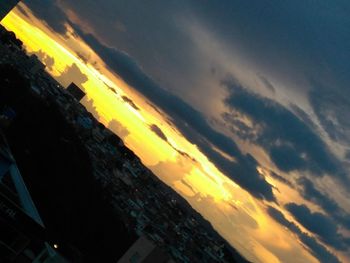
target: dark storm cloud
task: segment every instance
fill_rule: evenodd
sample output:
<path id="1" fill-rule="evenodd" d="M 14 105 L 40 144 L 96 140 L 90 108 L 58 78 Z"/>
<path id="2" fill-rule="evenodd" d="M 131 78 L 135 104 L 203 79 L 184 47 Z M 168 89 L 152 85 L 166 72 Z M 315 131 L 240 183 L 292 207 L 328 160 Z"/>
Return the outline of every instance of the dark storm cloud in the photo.
<path id="1" fill-rule="evenodd" d="M 251 138 L 253 142 L 262 146 L 269 154 L 271 158 L 278 168 L 286 172 L 297 170 L 308 170 L 312 172 L 316 175 L 321 175 L 325 173 L 336 174 L 343 176 L 340 172 L 335 157 L 331 155 L 323 141 L 302 121 L 290 111 L 283 106 L 274 101 L 249 92 L 234 80 L 228 80 L 223 82 L 223 84 L 231 94 L 226 98 L 225 103 L 233 112 L 238 112 L 243 115 L 248 117 L 259 128 L 255 138 Z M 250 127 L 246 127 L 249 133 Z"/>
<path id="2" fill-rule="evenodd" d="M 196 163 L 197 163 L 197 160 L 193 157 L 191 156 L 187 153 L 178 149 L 170 143 L 167 137 L 161 129 L 155 124 L 153 124 L 149 126 L 152 132 L 153 132 L 160 138 L 164 141 L 169 144 L 169 146 L 173 148 L 176 151 L 182 156 L 189 159 L 190 160 Z"/>
<path id="3" fill-rule="evenodd" d="M 225 112 L 221 114 L 223 121 L 218 123 L 222 125 L 227 129 L 233 134 L 234 134 L 243 140 L 252 141 L 253 141 L 257 140 L 258 132 L 256 131 L 259 131 L 260 127 L 259 127 L 253 123 L 252 127 L 248 126 L 241 118 L 242 114 L 235 112 L 231 112 L 229 113 Z"/>
<path id="4" fill-rule="evenodd" d="M 267 212 L 275 221 L 291 230 L 292 232 L 297 234 L 301 233 L 301 231 L 297 225 L 296 225 L 292 222 L 286 219 L 282 212 L 281 212 L 275 208 L 274 207 L 268 206 Z"/>
<path id="5" fill-rule="evenodd" d="M 126 51 L 139 61 L 146 72 L 152 72 L 152 76 L 160 79 L 167 78 L 167 83 L 175 83 L 172 87 L 179 90 L 189 88 L 177 82 L 186 77 L 188 83 L 191 77 L 196 75 L 194 61 L 192 57 L 193 43 L 183 33 L 184 25 L 174 19 L 182 15 L 190 14 L 210 32 L 230 46 L 235 46 L 244 54 L 250 57 L 264 68 L 280 71 L 288 76 L 299 75 L 317 79 L 321 83 L 323 75 L 328 75 L 337 80 L 336 84 L 322 88 L 317 83 L 309 94 L 310 102 L 320 122 L 332 139 L 345 142 L 350 142 L 350 122 L 343 113 L 350 110 L 348 95 L 344 96 L 350 81 L 350 53 L 347 49 L 350 45 L 350 15 L 350 3 L 345 1 L 337 0 L 330 2 L 308 0 L 299 2 L 273 0 L 268 3 L 257 0 L 248 1 L 241 0 L 235 1 L 223 0 L 219 2 L 206 0 L 199 5 L 195 0 L 180 0 L 169 3 L 161 0 L 154 1 L 150 4 L 135 0 L 107 1 L 102 5 L 93 0 L 62 1 L 54 0 L 49 1 L 27 0 L 25 2 L 35 14 L 45 20 L 52 28 L 61 33 L 65 31 L 63 24 L 67 21 L 66 16 L 58 6 L 71 10 L 77 14 L 85 24 L 94 29 L 105 42 Z M 273 92 L 274 88 L 266 76 L 260 76 L 261 81 Z M 290 159 L 301 166 L 303 160 Z M 172 71 L 173 77 L 165 73 Z M 326 69 L 328 74 L 322 74 Z"/>
<path id="6" fill-rule="evenodd" d="M 315 77 L 319 77 L 319 71 L 325 66 L 343 82 L 349 83 L 350 55 L 348 48 L 350 44 L 350 34 L 349 30 L 350 22 L 350 3 L 344 0 L 326 1 L 315 1 L 311 0 L 299 1 L 284 1 L 272 0 L 268 2 L 258 0 L 246 1 L 242 0 L 234 1 L 229 0 L 215 1 L 206 0 L 199 6 L 201 12 L 196 12 L 202 19 L 208 28 L 227 41 L 231 43 L 239 42 L 243 47 L 255 60 L 259 60 L 266 66 L 272 66 L 277 72 L 280 65 L 282 70 L 292 63 L 300 63 L 291 71 L 313 72 Z M 310 68 L 305 67 L 308 63 L 312 63 L 314 67 Z"/>
<path id="7" fill-rule="evenodd" d="M 350 150 L 347 150 L 345 154 L 345 158 L 348 160 L 350 160 Z"/>
<path id="8" fill-rule="evenodd" d="M 296 115 L 297 116 L 314 131 L 317 131 L 317 128 L 313 121 L 311 119 L 309 115 L 302 109 L 297 105 L 291 103 L 290 106 L 292 110 Z"/>
<path id="9" fill-rule="evenodd" d="M 317 115 L 331 137 L 335 139 L 349 138 L 350 134 L 344 134 L 343 123 L 348 124 L 347 120 L 338 114 L 334 118 L 326 114 L 329 107 L 334 113 L 344 112 L 341 107 L 347 104 L 346 109 L 350 110 L 346 96 L 342 96 L 343 92 L 348 90 L 350 79 L 350 53 L 347 49 L 350 45 L 350 1 L 336 0 L 331 2 L 307 0 L 298 2 L 272 0 L 268 2 L 257 0 L 248 1 L 242 0 L 233 1 L 229 0 L 213 1 L 206 0 L 199 4 L 194 0 L 163 1 L 159 0 L 152 1 L 152 4 L 136 0 L 106 1 L 101 5 L 98 1 L 92 0 L 61 1 L 55 0 L 26 0 L 23 2 L 30 7 L 35 14 L 43 19 L 53 28 L 61 33 L 65 31 L 63 23 L 67 21 L 66 16 L 58 6 L 67 8 L 77 14 L 83 22 L 93 28 L 105 42 L 127 52 L 137 59 L 147 71 L 160 74 L 159 78 L 168 78 L 163 69 L 172 70 L 173 76 L 175 71 L 183 69 L 183 76 L 194 76 L 192 69 L 196 69 L 191 55 L 193 44 L 183 33 L 183 25 L 176 20 L 176 16 L 189 14 L 219 39 L 237 48 L 260 64 L 264 68 L 280 71 L 289 76 L 297 74 L 318 79 L 323 77 L 325 69 L 338 83 L 319 93 L 318 84 L 310 95 L 310 100 Z M 167 81 L 175 83 L 181 79 L 178 75 Z M 333 93 L 330 101 L 325 92 Z M 272 89 L 271 83 L 267 82 L 265 86 Z M 178 90 L 183 85 L 177 85 Z M 337 125 L 337 118 L 341 125 Z"/>
<path id="10" fill-rule="evenodd" d="M 311 90 L 308 94 L 309 101 L 320 123 L 332 140 L 346 144 L 350 141 L 350 126 L 347 114 L 350 110 L 349 98 L 350 68 L 350 15 L 350 2 L 341 0 L 327 1 L 310 0 L 300 1 L 223 0 L 217 1 L 203 0 L 199 5 L 197 0 L 186 0 L 170 1 L 156 0 L 151 2 L 134 0 L 106 1 L 102 4 L 95 0 L 77 0 L 73 1 L 58 1 L 64 6 L 75 12 L 83 22 L 97 32 L 98 36 L 84 34 L 76 24 L 77 31 L 114 71 L 155 105 L 164 111 L 187 139 L 196 145 L 223 172 L 255 196 L 262 199 L 273 200 L 272 187 L 256 171 L 256 161 L 252 156 L 242 154 L 234 142 L 229 138 L 212 129 L 204 116 L 190 105 L 158 86 L 153 79 L 167 80 L 185 98 L 191 85 L 180 85 L 179 80 L 184 79 L 185 84 L 197 76 L 197 63 L 212 63 L 192 58 L 193 43 L 183 35 L 183 25 L 174 18 L 178 14 L 193 18 L 211 34 L 238 53 L 249 58 L 263 69 L 289 77 L 297 84 L 297 77 L 318 79 L 310 82 Z M 278 103 L 248 92 L 234 82 L 225 82 L 231 94 L 225 103 L 234 110 L 222 115 L 231 131 L 240 137 L 262 146 L 270 155 L 273 162 L 283 171 L 310 171 L 315 175 L 331 174 L 344 180 L 345 176 L 339 163 L 329 151 L 316 132 L 310 117 L 296 105 L 291 106 L 293 113 Z M 330 197 L 319 191 L 306 177 L 297 181 L 303 197 L 319 205 L 328 215 L 349 228 L 350 218 Z M 269 208 L 268 212 L 274 219 L 294 232 L 320 261 L 326 263 L 339 262 L 339 260 L 314 238 L 303 232 L 274 208 Z M 35 14 L 43 19 L 55 30 L 61 33 L 65 32 L 64 23 L 68 20 L 58 8 L 55 1 L 25 0 Z M 330 230 L 335 228 L 329 219 L 320 217 L 325 226 L 325 232 L 320 231 L 316 226 L 308 225 L 324 238 L 330 235 L 330 242 L 334 243 L 338 236 L 331 236 Z M 254 122 L 252 127 L 241 121 L 234 111 L 249 116 Z M 267 74 L 261 80 L 272 93 L 276 89 L 271 83 Z M 228 160 L 213 150 L 213 146 L 236 159 L 236 163 Z M 338 80 L 333 84 L 322 84 L 325 76 Z M 213 70 L 211 77 L 219 78 L 218 70 Z M 309 220 L 314 216 L 310 211 L 306 211 Z M 294 92 L 306 91 L 305 86 Z M 282 175 L 273 176 L 283 181 Z M 152 78 L 144 72 L 152 72 Z"/>
<path id="11" fill-rule="evenodd" d="M 292 214 L 295 219 L 307 229 L 312 232 L 319 236 L 323 242 L 339 250 L 347 250 L 349 244 L 349 240 L 345 239 L 343 236 L 338 233 L 338 229 L 336 223 L 331 219 L 327 216 L 318 212 L 312 212 L 308 207 L 304 205 L 299 205 L 294 203 L 290 203 L 285 205 L 286 209 Z"/>
<path id="12" fill-rule="evenodd" d="M 66 15 L 58 5 L 56 0 L 24 0 L 23 3 L 28 7 L 29 7 L 35 16 L 45 21 L 52 29 L 61 34 L 67 33 L 66 32 L 66 30 L 65 23 L 69 23 Z M 20 10 L 24 11 L 23 9 Z M 25 15 L 25 12 L 21 12 L 24 13 Z"/>
<path id="13" fill-rule="evenodd" d="M 331 138 L 349 145 L 350 137 L 350 120 L 345 113 L 350 111 L 350 96 L 349 89 L 350 77 L 348 73 L 350 69 L 350 16 L 346 14 L 350 13 L 350 2 L 339 0 L 330 2 L 324 1 L 272 1 L 267 2 L 257 0 L 249 1 L 223 1 L 218 3 L 212 3 L 208 1 L 200 7 L 204 10 L 200 13 L 209 28 L 227 42 L 234 43 L 238 41 L 246 52 L 250 54 L 255 60 L 266 68 L 272 68 L 276 72 L 285 70 L 289 76 L 296 72 L 318 80 L 311 83 L 312 89 L 309 94 L 310 102 L 321 124 Z M 331 84 L 324 85 L 322 80 L 326 78 L 323 73 L 332 78 Z"/>
<path id="14" fill-rule="evenodd" d="M 299 61 L 314 62 L 317 70 L 326 64 L 332 66 L 333 73 L 338 72 L 341 78 L 349 79 L 344 69 L 349 69 L 350 54 L 347 52 L 350 41 L 349 29 L 350 19 L 348 15 L 350 8 L 349 2 L 341 0 L 335 0 L 331 2 L 307 0 L 303 1 L 284 1 L 272 0 L 268 2 L 257 0 L 246 1 L 242 0 L 223 0 L 217 1 L 203 0 L 200 5 L 197 0 L 186 0 L 170 1 L 155 0 L 150 3 L 136 0 L 104 1 L 103 5 L 94 0 L 77 0 L 75 1 L 60 1 L 60 4 L 74 11 L 109 43 L 120 44 L 122 49 L 126 50 L 133 55 L 142 53 L 144 60 L 150 59 L 154 62 L 154 49 L 159 49 L 158 54 L 166 55 L 167 58 L 174 58 L 173 62 L 186 66 L 186 54 L 180 54 L 178 50 L 184 51 L 190 45 L 189 40 L 182 37 L 179 29 L 181 25 L 173 17 L 177 15 L 191 15 L 195 18 L 218 37 L 226 42 L 240 46 L 255 59 L 261 61 L 266 65 L 286 65 Z M 110 34 L 113 27 L 117 28 L 115 34 Z M 296 68 L 296 69 L 304 72 L 305 68 Z M 126 49 L 128 42 L 130 49 Z M 118 30 L 121 26 L 124 30 Z"/>
<path id="15" fill-rule="evenodd" d="M 294 188 L 294 185 L 288 180 L 284 177 L 272 171 L 271 170 L 270 174 L 273 178 L 287 185 L 292 188 Z"/>
<path id="16" fill-rule="evenodd" d="M 160 138 L 166 142 L 168 142 L 168 140 L 166 136 L 163 132 L 157 125 L 153 124 L 151 126 L 150 124 L 150 129 Z"/>
<path id="17" fill-rule="evenodd" d="M 156 0 L 151 3 L 147 1 L 132 0 L 110 1 L 103 1 L 103 5 L 99 1 L 91 0 L 80 0 L 70 1 L 58 0 L 59 5 L 62 9 L 71 11 L 74 16 L 72 19 L 83 27 L 90 29 L 101 42 L 127 52 L 140 63 L 147 74 L 153 76 L 159 83 L 162 79 L 162 85 L 166 84 L 169 89 L 174 89 L 186 86 L 178 84 L 182 80 L 183 84 L 187 83 L 184 79 L 184 74 L 191 75 L 191 68 L 195 68 L 196 61 L 187 48 L 192 45 L 183 31 L 184 25 L 175 20 L 177 14 L 183 16 L 190 12 L 191 3 L 186 0 L 168 1 Z M 175 83 L 174 79 L 178 79 Z"/>
<path id="18" fill-rule="evenodd" d="M 308 247 L 311 253 L 322 263 L 340 263 L 340 260 L 325 247 L 317 241 L 317 240 L 301 230 L 297 225 L 290 221 L 286 219 L 282 213 L 278 210 L 270 206 L 269 206 L 267 210 L 268 214 L 277 222 L 282 225 L 288 228 L 291 232 L 295 233 L 303 244 Z"/>
<path id="19" fill-rule="evenodd" d="M 245 189 L 252 193 L 256 198 L 271 200 L 275 200 L 271 185 L 257 172 L 256 167 L 257 163 L 252 156 L 242 154 L 235 143 L 229 138 L 213 129 L 208 123 L 205 117 L 191 106 L 176 96 L 161 88 L 148 76 L 141 70 L 140 66 L 136 63 L 125 53 L 113 48 L 110 48 L 100 43 L 93 35 L 84 33 L 77 27 L 75 27 L 76 32 L 98 53 L 108 66 L 118 74 L 131 86 L 142 94 L 165 112 L 172 118 L 172 122 L 176 125 L 187 139 L 198 146 L 201 151 L 224 173 Z M 226 159 L 211 147 L 214 146 L 230 156 L 234 157 L 237 161 L 237 163 Z"/>
<path id="20" fill-rule="evenodd" d="M 29 19 L 30 17 L 26 10 L 23 8 L 22 7 L 22 6 L 18 4 L 16 7 L 21 13 Z"/>
<path id="21" fill-rule="evenodd" d="M 132 101 L 134 100 L 132 100 L 128 97 L 124 95 L 125 96 L 122 96 L 123 101 L 127 103 L 136 110 L 138 110 L 139 112 L 140 108 Z"/>
<path id="22" fill-rule="evenodd" d="M 311 81 L 312 88 L 309 94 L 309 99 L 314 111 L 318 118 L 322 126 L 332 140 L 347 144 L 349 144 L 350 140 L 350 119 L 347 113 L 350 111 L 350 92 L 348 88 L 340 89 L 337 87 L 327 87 L 323 84 L 319 82 L 315 81 Z"/>
<path id="23" fill-rule="evenodd" d="M 274 93 L 276 92 L 275 88 L 270 81 L 263 76 L 259 74 L 258 76 L 261 81 L 267 89 Z"/>
<path id="24" fill-rule="evenodd" d="M 177 91 L 186 92 L 191 86 L 191 78 L 198 76 L 197 59 L 192 58 L 193 50 L 197 48 L 193 46 L 193 41 L 183 34 L 184 26 L 177 19 L 185 16 L 190 17 L 216 39 L 221 41 L 258 65 L 262 70 L 266 69 L 293 80 L 309 78 L 317 79 L 321 84 L 328 76 L 337 82 L 324 88 L 314 85 L 309 95 L 310 102 L 321 124 L 332 139 L 348 144 L 350 140 L 350 127 L 349 120 L 344 113 L 350 111 L 349 101 L 350 65 L 350 30 L 350 2 L 341 0 L 327 1 L 284 1 L 272 0 L 268 2 L 257 0 L 248 1 L 242 0 L 233 1 L 229 0 L 213 1 L 205 0 L 200 4 L 194 0 L 180 0 L 171 2 L 156 0 L 150 4 L 135 0 L 115 1 L 106 1 L 103 6 L 92 0 L 62 1 L 63 5 L 73 10 L 99 34 L 99 38 L 110 45 L 115 46 L 133 56 L 152 77 L 168 84 Z M 275 88 L 269 80 L 266 74 L 259 79 L 273 92 Z M 122 23 L 124 30 L 116 30 L 111 35 L 111 29 Z M 302 165 L 302 160 L 290 157 L 291 161 L 298 165 Z M 209 61 L 199 61 L 199 63 L 212 63 Z M 278 148 L 273 154 L 278 154 Z"/>
<path id="25" fill-rule="evenodd" d="M 303 187 L 302 188 L 300 192 L 305 199 L 314 201 L 316 203 L 320 204 L 321 207 L 327 212 L 335 212 L 339 210 L 339 207 L 337 203 L 324 194 L 317 190 L 312 182 L 308 179 L 304 177 L 303 177 L 298 180 L 298 184 Z"/>
<path id="26" fill-rule="evenodd" d="M 328 215 L 341 224 L 346 228 L 350 230 L 350 215 L 345 212 L 333 199 L 324 193 L 320 192 L 314 185 L 310 180 L 304 177 L 298 178 L 298 183 L 301 188 L 299 190 L 300 193 L 305 199 L 313 202 L 323 209 Z"/>

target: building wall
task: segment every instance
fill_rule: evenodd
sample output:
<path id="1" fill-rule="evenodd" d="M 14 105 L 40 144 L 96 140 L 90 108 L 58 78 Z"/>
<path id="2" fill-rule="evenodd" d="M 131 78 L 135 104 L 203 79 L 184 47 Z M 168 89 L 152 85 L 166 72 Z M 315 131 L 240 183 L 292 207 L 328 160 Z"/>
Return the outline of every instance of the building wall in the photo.
<path id="1" fill-rule="evenodd" d="M 162 250 L 146 238 L 147 237 L 142 236 L 135 242 L 125 254 L 118 262 L 119 263 L 164 263 L 168 262 L 169 258 Z"/>
<path id="2" fill-rule="evenodd" d="M 79 101 L 86 95 L 84 91 L 80 90 L 82 89 L 76 85 L 77 84 L 72 83 L 67 87 L 67 91 L 72 95 Z"/>

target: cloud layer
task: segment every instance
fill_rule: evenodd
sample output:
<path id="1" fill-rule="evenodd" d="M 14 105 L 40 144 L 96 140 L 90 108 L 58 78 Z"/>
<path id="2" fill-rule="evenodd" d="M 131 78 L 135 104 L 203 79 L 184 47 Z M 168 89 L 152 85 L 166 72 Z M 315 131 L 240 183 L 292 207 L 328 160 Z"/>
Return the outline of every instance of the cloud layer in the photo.
<path id="1" fill-rule="evenodd" d="M 305 233 L 295 224 L 286 219 L 280 211 L 270 207 L 268 211 L 269 215 L 296 235 L 301 242 L 322 262 L 340 262 L 321 242 L 340 251 L 346 251 L 349 243 L 342 233 L 340 227 L 350 229 L 349 208 L 329 191 L 325 191 L 325 178 L 341 188 L 349 183 L 350 157 L 350 123 L 347 114 L 350 110 L 349 91 L 350 47 L 350 5 L 347 1 L 337 0 L 331 2 L 306 0 L 299 3 L 273 0 L 268 3 L 258 0 L 248 1 L 205 1 L 200 5 L 194 0 L 180 0 L 170 3 L 159 0 L 150 3 L 141 3 L 137 0 L 117 1 L 106 1 L 102 4 L 92 0 L 65 1 L 61 0 L 44 1 L 26 0 L 26 4 L 54 30 L 63 35 L 66 29 L 65 24 L 70 24 L 78 35 L 101 57 L 110 69 L 114 71 L 153 105 L 162 110 L 183 135 L 187 139 L 198 147 L 216 167 L 259 200 L 279 202 L 273 192 L 273 187 L 255 168 L 260 165 L 259 156 L 247 154 L 233 138 L 238 138 L 246 144 L 263 150 L 275 167 L 271 168 L 271 177 L 297 191 L 300 197 L 317 205 L 321 212 L 312 212 L 308 206 L 295 203 L 280 206 L 281 210 L 288 211 L 298 222 L 315 235 L 311 236 Z M 150 129 L 165 142 L 170 143 L 161 128 L 151 124 Z M 224 94 L 219 101 L 213 102 L 209 94 Z M 123 100 L 138 111 L 138 106 L 127 97 Z M 220 118 L 221 125 L 213 127 L 212 116 Z M 196 28 L 202 28 L 207 38 L 200 38 Z M 167 166 L 176 164 L 161 163 L 157 168 L 159 172 Z M 222 43 L 219 52 L 213 43 Z M 192 158 L 179 150 L 182 157 Z M 66 76 L 74 69 L 74 64 Z M 349 197 L 349 192 L 343 189 Z"/>
<path id="2" fill-rule="evenodd" d="M 242 135 L 242 139 L 248 140 L 261 146 L 268 152 L 271 158 L 278 168 L 284 172 L 288 172 L 297 170 L 302 171 L 309 171 L 317 176 L 321 176 L 326 173 L 333 174 L 340 174 L 339 167 L 335 159 L 329 151 L 323 141 L 306 124 L 290 111 L 283 106 L 274 101 L 250 92 L 234 81 L 224 81 L 223 84 L 228 90 L 230 94 L 225 101 L 231 112 L 224 114 L 224 120 L 234 126 L 240 126 L 240 133 L 235 134 Z M 248 128 L 241 119 L 246 116 L 254 125 Z"/>
<path id="3" fill-rule="evenodd" d="M 340 263 L 340 262 L 334 254 L 333 254 L 328 250 L 314 238 L 309 235 L 301 230 L 297 225 L 290 221 L 286 219 L 284 215 L 278 210 L 277 209 L 269 206 L 267 211 L 270 216 L 277 222 L 286 227 L 292 232 L 297 235 L 301 242 L 305 244 L 311 251 L 319 260 L 322 263 Z"/>

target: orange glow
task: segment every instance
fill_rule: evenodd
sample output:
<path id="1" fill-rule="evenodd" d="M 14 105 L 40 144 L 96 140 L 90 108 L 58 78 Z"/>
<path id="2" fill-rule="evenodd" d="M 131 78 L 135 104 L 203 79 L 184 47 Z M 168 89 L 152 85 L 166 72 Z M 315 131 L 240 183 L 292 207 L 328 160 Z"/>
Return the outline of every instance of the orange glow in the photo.
<path id="1" fill-rule="evenodd" d="M 139 156 L 145 165 L 153 169 L 158 177 L 167 183 L 186 198 L 194 208 L 212 223 L 216 230 L 244 255 L 249 259 L 262 262 L 281 262 L 272 251 L 277 248 L 287 255 L 292 255 L 297 252 L 303 256 L 306 262 L 315 259 L 284 228 L 273 221 L 264 210 L 264 205 L 219 171 L 215 165 L 194 145 L 183 137 L 179 131 L 168 123 L 164 117 L 147 104 L 146 99 L 135 91 L 125 83 L 114 73 L 108 70 L 104 63 L 93 50 L 89 47 L 67 26 L 68 32 L 65 38 L 54 33 L 44 23 L 33 16 L 28 8 L 22 4 L 22 8 L 29 14 L 30 22 L 16 10 L 9 14 L 2 22 L 6 28 L 16 33 L 17 37 L 23 41 L 27 50 L 34 53 L 40 50 L 55 60 L 54 66 L 50 73 L 55 77 L 59 77 L 66 68 L 75 63 L 79 69 L 89 79 L 81 85 L 86 91 L 88 99 L 92 99 L 100 118 L 99 120 L 107 126 L 111 121 L 116 120 L 129 132 L 123 139 L 127 146 Z M 148 127 L 153 124 L 159 126 L 167 138 L 169 143 L 161 139 Z M 134 101 L 141 110 L 136 110 L 121 98 L 124 94 Z M 77 55 L 77 51 L 91 56 L 91 61 L 85 62 Z M 195 159 L 197 163 L 180 155 L 174 148 L 184 152 Z M 253 228 L 254 224 L 247 226 L 244 218 L 251 218 L 252 222 L 256 221 L 258 229 Z M 181 175 L 176 174 L 176 180 L 172 181 L 165 177 L 183 170 Z M 287 241 L 275 245 L 275 239 Z M 165 165 L 162 171 L 157 170 L 161 165 Z M 232 158 L 221 152 L 228 159 Z M 111 86 L 116 92 L 111 91 Z M 185 180 L 186 186 L 181 179 Z"/>

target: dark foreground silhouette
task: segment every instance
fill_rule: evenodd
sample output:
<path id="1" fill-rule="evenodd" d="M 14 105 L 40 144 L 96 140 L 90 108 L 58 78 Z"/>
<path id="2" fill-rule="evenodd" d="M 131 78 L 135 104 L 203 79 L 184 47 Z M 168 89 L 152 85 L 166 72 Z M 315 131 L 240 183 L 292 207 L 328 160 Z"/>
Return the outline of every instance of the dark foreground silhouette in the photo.
<path id="1" fill-rule="evenodd" d="M 93 177 L 91 163 L 87 153 L 73 129 L 65 120 L 54 104 L 49 101 L 45 103 L 30 92 L 29 82 L 25 79 L 12 67 L 0 65 L 0 109 L 10 106 L 15 110 L 16 116 L 11 125 L 5 130 L 11 148 L 20 170 L 47 229 L 49 239 L 53 242 L 58 244 L 60 251 L 74 262 L 116 262 L 124 253 L 137 237 L 128 231 L 105 199 L 102 191 Z"/>

